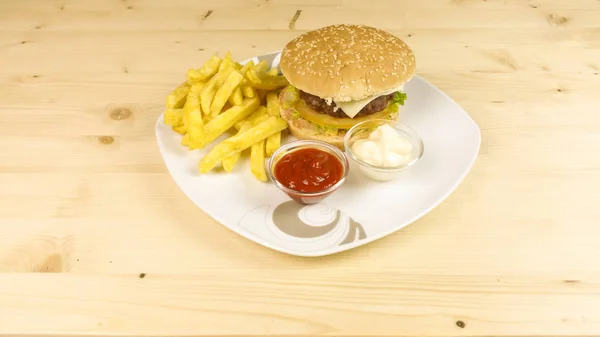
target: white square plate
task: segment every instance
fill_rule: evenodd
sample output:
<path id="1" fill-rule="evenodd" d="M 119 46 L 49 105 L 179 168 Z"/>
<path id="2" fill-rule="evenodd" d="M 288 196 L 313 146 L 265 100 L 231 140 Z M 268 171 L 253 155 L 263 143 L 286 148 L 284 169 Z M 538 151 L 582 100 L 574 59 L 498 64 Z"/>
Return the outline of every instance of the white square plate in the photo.
<path id="1" fill-rule="evenodd" d="M 462 108 L 446 95 L 420 77 L 416 76 L 404 86 L 408 99 L 400 111 L 400 120 L 418 131 L 424 143 L 424 153 L 421 159 L 400 178 L 389 182 L 370 181 L 352 166 L 347 179 L 339 190 L 319 204 L 306 206 L 295 203 L 270 182 L 265 183 L 257 181 L 250 172 L 248 159 L 242 157 L 231 174 L 217 169 L 207 174 L 199 174 L 197 168 L 200 158 L 212 148 L 223 136 L 205 149 L 189 151 L 180 144 L 182 136 L 163 123 L 162 114 L 156 124 L 156 135 L 159 148 L 167 167 L 175 182 L 192 201 L 209 215 L 233 231 L 253 241 L 277 251 L 300 256 L 321 256 L 335 253 L 366 244 L 399 230 L 420 218 L 444 200 L 461 182 L 472 166 L 478 154 L 481 140 L 480 131 L 476 124 Z M 254 62 L 265 59 L 274 66 L 278 65 L 278 52 L 254 58 Z M 282 143 L 294 139 L 288 136 L 282 139 Z"/>

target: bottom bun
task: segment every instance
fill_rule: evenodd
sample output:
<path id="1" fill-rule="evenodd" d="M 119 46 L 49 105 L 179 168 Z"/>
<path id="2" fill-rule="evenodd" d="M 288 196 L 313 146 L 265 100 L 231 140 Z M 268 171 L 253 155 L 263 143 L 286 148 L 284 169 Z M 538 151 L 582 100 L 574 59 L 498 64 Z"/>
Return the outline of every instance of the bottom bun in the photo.
<path id="1" fill-rule="evenodd" d="M 348 130 L 344 129 L 338 129 L 337 134 L 329 133 L 325 133 L 320 131 L 318 126 L 300 116 L 293 117 L 294 108 L 285 108 L 281 107 L 280 114 L 283 119 L 287 121 L 290 133 L 296 138 L 304 140 L 317 140 L 326 142 L 337 147 L 342 150 L 344 150 L 344 138 Z M 394 112 L 387 116 L 392 120 L 398 120 L 399 114 L 398 112 Z"/>

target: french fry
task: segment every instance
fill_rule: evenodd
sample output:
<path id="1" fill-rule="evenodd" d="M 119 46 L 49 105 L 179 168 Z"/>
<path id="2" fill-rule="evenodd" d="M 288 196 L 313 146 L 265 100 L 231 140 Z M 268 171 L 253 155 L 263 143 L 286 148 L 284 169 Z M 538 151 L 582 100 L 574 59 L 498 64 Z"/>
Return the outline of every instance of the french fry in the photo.
<path id="1" fill-rule="evenodd" d="M 223 159 L 221 163 L 221 164 L 223 168 L 226 172 L 232 172 L 236 164 L 241 156 L 241 152 L 237 152 L 233 155 Z"/>
<path id="2" fill-rule="evenodd" d="M 241 90 L 242 90 L 243 96 L 246 97 L 251 98 L 256 97 L 256 92 L 254 88 L 249 85 L 244 85 Z"/>
<path id="3" fill-rule="evenodd" d="M 193 84 L 190 89 L 190 92 L 194 93 L 197 95 L 199 95 L 206 84 L 205 82 L 197 82 Z"/>
<path id="4" fill-rule="evenodd" d="M 241 130 L 245 125 L 246 129 L 250 127 L 255 124 L 260 117 L 264 115 L 267 115 L 267 108 L 263 106 L 260 106 L 253 111 L 251 115 L 250 115 L 246 118 L 234 124 L 234 126 L 237 130 Z"/>
<path id="5" fill-rule="evenodd" d="M 225 69 L 230 67 L 234 69 L 235 69 L 235 65 L 234 61 L 230 58 L 227 58 L 227 54 L 226 56 L 221 63 L 218 70 L 219 72 Z"/>
<path id="6" fill-rule="evenodd" d="M 238 130 L 238 134 L 245 132 L 253 126 L 264 121 L 269 117 L 267 113 L 267 109 L 263 106 L 259 106 L 251 115 L 235 124 L 234 127 Z M 237 152 L 237 153 L 222 160 L 222 166 L 226 172 L 232 172 L 233 168 L 241 156 L 241 152 Z"/>
<path id="7" fill-rule="evenodd" d="M 233 106 L 242 104 L 243 99 L 243 95 L 240 87 L 238 86 L 233 92 L 229 98 L 228 100 L 231 105 Z"/>
<path id="8" fill-rule="evenodd" d="M 185 133 L 182 139 L 181 144 L 186 147 L 189 147 L 190 145 L 189 137 L 189 133 Z"/>
<path id="9" fill-rule="evenodd" d="M 227 67 L 220 71 L 208 81 L 202 90 L 200 97 L 201 106 L 204 116 L 210 116 L 210 107 L 214 96 L 216 92 L 218 87 L 221 86 L 230 73 L 234 71 L 233 67 Z M 224 60 L 221 64 L 225 64 Z"/>
<path id="10" fill-rule="evenodd" d="M 187 125 L 187 133 L 189 140 L 189 149 L 191 150 L 203 147 L 204 143 L 204 125 L 200 108 L 200 104 L 198 94 L 194 92 L 190 92 L 187 99 L 183 109 L 185 118 Z"/>
<path id="11" fill-rule="evenodd" d="M 268 64 L 266 60 L 264 60 L 260 62 L 254 67 L 253 67 L 255 71 L 260 74 L 266 72 L 269 68 Z M 251 70 L 252 68 L 252 67 L 250 68 Z"/>
<path id="12" fill-rule="evenodd" d="M 230 61 L 235 64 L 235 61 L 233 59 L 230 51 L 227 51 L 227 52 L 224 57 L 224 60 L 226 60 Z"/>
<path id="13" fill-rule="evenodd" d="M 193 120 L 189 125 L 187 134 L 189 137 L 189 149 L 192 150 L 197 149 L 202 147 L 204 143 L 204 134 L 202 126 L 201 117 L 198 117 L 198 121 L 196 124 Z M 194 112 L 194 116 L 198 116 L 198 114 Z"/>
<path id="14" fill-rule="evenodd" d="M 251 86 L 257 89 L 268 90 L 275 90 L 281 88 L 285 86 L 289 83 L 285 76 L 275 76 L 266 74 L 262 75 L 254 69 L 249 69 L 246 75 L 251 84 Z"/>
<path id="15" fill-rule="evenodd" d="M 271 91 L 267 93 L 266 97 L 268 114 L 271 116 L 275 116 L 280 117 L 280 108 L 279 103 L 278 96 L 276 92 Z M 272 135 L 267 138 L 265 148 L 266 156 L 270 156 L 280 147 L 281 141 L 281 131 Z"/>
<path id="16" fill-rule="evenodd" d="M 266 96 L 267 92 L 266 90 L 262 90 L 258 89 L 260 90 L 256 90 L 257 95 L 261 104 L 266 104 Z"/>
<path id="17" fill-rule="evenodd" d="M 226 102 L 233 92 L 238 86 L 244 77 L 237 71 L 232 71 L 221 86 L 220 86 L 216 92 L 210 107 L 211 119 L 215 118 L 221 111 Z"/>
<path id="18" fill-rule="evenodd" d="M 167 96 L 166 103 L 167 108 L 174 109 L 182 108 L 185 102 L 186 97 L 189 91 L 191 86 L 186 82 L 184 82 L 175 89 Z"/>
<path id="19" fill-rule="evenodd" d="M 251 60 L 244 64 L 240 70 L 240 72 L 244 77 L 244 79 L 241 84 L 243 96 L 246 97 L 250 98 L 255 97 L 255 92 L 252 87 L 251 87 L 246 83 L 248 82 L 245 75 L 246 75 L 247 71 L 255 66 L 254 62 Z"/>
<path id="20" fill-rule="evenodd" d="M 279 117 L 270 116 L 267 120 L 254 126 L 245 132 L 238 134 L 227 139 L 212 148 L 210 152 L 201 159 L 198 165 L 199 172 L 206 173 L 212 170 L 217 164 L 219 162 L 237 152 L 240 152 L 248 148 L 253 144 L 265 139 L 272 134 L 279 132 L 286 128 L 287 128 L 287 122 Z"/>
<path id="21" fill-rule="evenodd" d="M 266 94 L 267 110 L 268 114 L 272 116 L 279 116 L 280 114 L 280 110 L 278 94 L 277 92 L 271 91 Z"/>
<path id="22" fill-rule="evenodd" d="M 251 120 L 249 120 L 247 124 L 245 124 L 240 128 L 239 132 L 245 132 L 254 126 L 261 123 L 266 120 L 270 117 L 268 114 L 260 114 L 262 115 L 258 115 L 255 119 Z"/>
<path id="23" fill-rule="evenodd" d="M 190 90 L 186 99 L 186 103 L 183 110 L 183 122 L 186 132 L 188 130 L 190 122 L 190 116 L 195 110 L 195 104 L 199 104 L 199 95 L 201 91 L 205 84 L 204 82 L 196 82 L 191 86 Z M 188 101 L 191 101 L 189 105 Z M 198 108 L 199 110 L 199 105 Z"/>
<path id="24" fill-rule="evenodd" d="M 200 81 L 200 73 L 198 69 L 191 68 L 190 70 L 189 68 L 186 74 L 188 84 L 192 85 L 195 83 Z"/>
<path id="25" fill-rule="evenodd" d="M 184 125 L 183 118 L 183 109 L 166 109 L 163 116 L 164 122 L 166 124 L 174 127 L 178 127 Z"/>
<path id="26" fill-rule="evenodd" d="M 204 143 L 202 147 L 207 144 L 208 144 L 232 127 L 238 122 L 245 118 L 258 108 L 259 103 L 257 98 L 252 98 L 248 99 L 245 99 L 242 104 L 231 108 L 218 115 L 204 126 Z"/>
<path id="27" fill-rule="evenodd" d="M 240 73 L 243 75 L 245 75 L 247 71 L 251 68 L 255 66 L 254 61 L 250 60 L 248 62 L 244 64 L 240 70 Z"/>
<path id="28" fill-rule="evenodd" d="M 245 132 L 253 126 L 264 121 L 269 117 L 264 111 L 264 107 L 260 107 L 250 116 L 242 121 L 242 126 L 238 129 L 238 134 Z M 241 156 L 242 152 L 236 152 L 236 153 L 222 160 L 222 165 L 223 169 L 227 172 L 232 172 L 234 167 Z M 264 112 L 261 114 L 255 116 L 255 114 L 255 113 L 260 110 Z M 256 118 L 253 118 L 254 115 Z"/>
<path id="29" fill-rule="evenodd" d="M 244 75 L 244 79 L 242 82 L 242 86 L 247 86 L 251 84 L 247 77 L 247 73 L 251 70 L 254 70 L 260 76 L 268 71 L 268 63 L 264 60 L 255 65 L 253 61 L 249 61 L 245 66 L 248 66 L 244 68 L 242 68 L 240 72 Z M 254 93 L 248 89 L 246 89 L 251 96 Z"/>
<path id="30" fill-rule="evenodd" d="M 174 131 L 183 135 L 185 135 L 187 131 L 184 127 L 183 124 L 182 126 L 172 127 L 172 128 Z"/>
<path id="31" fill-rule="evenodd" d="M 219 69 L 222 60 L 217 56 L 213 55 L 210 59 L 203 64 L 199 69 L 190 69 L 187 73 L 187 80 L 193 83 L 203 81 L 207 81 L 211 77 L 216 74 Z"/>
<path id="32" fill-rule="evenodd" d="M 279 74 L 279 72 L 277 68 L 271 68 L 268 72 L 267 70 L 267 75 L 274 76 L 280 75 Z"/>
<path id="33" fill-rule="evenodd" d="M 281 145 L 281 132 L 279 132 L 272 135 L 267 138 L 265 148 L 266 156 L 271 156 Z"/>
<path id="34" fill-rule="evenodd" d="M 265 166 L 265 139 L 262 140 L 252 145 L 251 144 L 250 165 L 251 172 L 255 177 L 257 179 L 264 182 L 267 181 Z"/>

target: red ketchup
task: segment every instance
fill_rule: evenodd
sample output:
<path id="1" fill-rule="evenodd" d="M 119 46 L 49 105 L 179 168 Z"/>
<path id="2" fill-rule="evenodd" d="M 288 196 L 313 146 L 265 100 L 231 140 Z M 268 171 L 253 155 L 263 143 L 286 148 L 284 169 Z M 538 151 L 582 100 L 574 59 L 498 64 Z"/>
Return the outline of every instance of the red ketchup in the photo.
<path id="1" fill-rule="evenodd" d="M 291 191 L 286 192 L 291 198 L 302 203 L 315 203 L 321 200 L 333 192 L 335 190 L 325 191 L 340 181 L 344 175 L 344 168 L 342 162 L 334 155 L 326 151 L 314 148 L 304 148 L 292 151 L 282 156 L 274 165 L 274 176 L 276 180 Z M 293 191 L 300 192 L 295 194 Z"/>

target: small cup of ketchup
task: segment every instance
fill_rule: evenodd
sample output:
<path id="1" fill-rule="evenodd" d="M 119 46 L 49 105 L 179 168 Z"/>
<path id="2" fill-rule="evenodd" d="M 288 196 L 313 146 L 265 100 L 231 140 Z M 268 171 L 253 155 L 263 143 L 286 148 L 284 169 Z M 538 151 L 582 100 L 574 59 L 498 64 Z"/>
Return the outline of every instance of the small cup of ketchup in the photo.
<path id="1" fill-rule="evenodd" d="M 270 158 L 267 166 L 269 176 L 276 186 L 294 200 L 303 204 L 316 204 L 337 190 L 344 182 L 348 173 L 349 165 L 347 158 L 341 150 L 334 146 L 325 142 L 313 140 L 297 140 L 281 146 Z"/>

